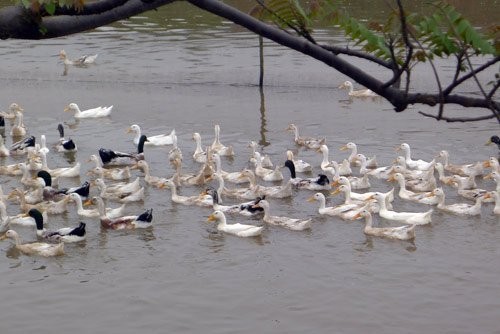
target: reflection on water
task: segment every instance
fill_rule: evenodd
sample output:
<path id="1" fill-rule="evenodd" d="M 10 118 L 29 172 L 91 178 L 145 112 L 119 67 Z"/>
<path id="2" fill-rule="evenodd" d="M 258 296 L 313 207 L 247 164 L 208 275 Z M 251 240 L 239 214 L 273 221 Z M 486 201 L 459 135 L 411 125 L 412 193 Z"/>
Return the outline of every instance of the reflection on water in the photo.
<path id="1" fill-rule="evenodd" d="M 266 124 L 267 126 L 266 117 L 265 98 L 264 91 L 263 87 L 259 87 L 260 101 L 260 121 L 261 119 L 260 136 L 259 145 L 263 146 L 264 147 L 269 145 L 270 143 L 266 141 L 266 133 L 267 131 Z"/>

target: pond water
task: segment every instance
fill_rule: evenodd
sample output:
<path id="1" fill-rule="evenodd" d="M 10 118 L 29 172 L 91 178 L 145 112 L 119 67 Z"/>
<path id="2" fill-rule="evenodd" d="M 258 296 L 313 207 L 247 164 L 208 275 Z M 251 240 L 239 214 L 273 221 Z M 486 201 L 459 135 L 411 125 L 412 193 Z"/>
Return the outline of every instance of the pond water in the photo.
<path id="1" fill-rule="evenodd" d="M 499 288 L 499 224 L 491 203 L 485 204 L 479 217 L 465 218 L 435 211 L 430 226 L 418 226 L 414 242 L 392 241 L 363 235 L 363 223 L 319 216 L 316 205 L 305 201 L 313 192 L 302 190 L 289 199 L 270 199 L 273 214 L 314 219 L 311 231 L 297 232 L 267 225 L 261 238 L 243 238 L 217 233 L 215 225 L 206 222 L 211 209 L 172 204 L 169 190 L 146 187 L 145 201 L 126 207 L 131 215 L 153 207 L 153 229 L 121 232 L 103 230 L 96 219 L 79 218 L 74 211 L 49 217 L 49 228 L 75 225 L 79 221 L 86 221 L 88 234 L 86 242 L 66 245 L 66 256 L 55 258 L 28 257 L 18 254 L 7 240 L 0 243 L 1 308 L 2 333 L 53 332 L 93 333 L 97 332 L 122 333 L 251 333 L 363 333 L 498 333 Z M 204 146 L 212 143 L 215 123 L 221 126 L 221 142 L 235 146 L 236 157 L 222 160 L 224 170 L 236 171 L 249 166 L 249 140 L 255 140 L 276 165 L 284 162 L 286 149 L 293 149 L 298 157 L 312 163 L 317 174 L 322 157 L 316 152 L 295 146 L 292 134 L 284 130 L 290 122 L 298 125 L 302 134 L 326 138 L 332 159 L 340 161 L 348 156 L 338 148 L 349 141 L 357 143 L 361 152 L 377 156 L 380 165 L 389 165 L 397 155 L 394 148 L 402 142 L 410 143 L 414 157 L 430 160 L 442 149 L 447 149 L 455 163 L 482 161 L 498 154 L 497 147 L 483 145 L 491 135 L 499 133 L 496 121 L 463 124 L 438 122 L 418 115 L 417 110 L 433 111 L 418 106 L 397 115 L 386 101 L 352 100 L 336 87 L 347 79 L 320 63 L 266 41 L 266 86 L 262 92 L 255 85 L 258 79 L 258 38 L 224 21 L 219 21 L 182 3 L 89 32 L 48 41 L 1 41 L 0 54 L 2 59 L 0 103 L 3 110 L 16 101 L 25 109 L 25 122 L 31 135 L 46 134 L 49 145 L 58 142 L 57 124 L 61 122 L 80 148 L 75 158 L 82 163 L 81 178 L 60 180 L 63 186 L 77 185 L 90 178 L 84 173 L 94 166 L 86 160 L 101 147 L 133 151 L 132 136 L 124 132 L 133 123 L 140 124 L 146 134 L 169 132 L 175 127 L 184 157 L 183 171 L 194 172 L 200 166 L 190 158 L 195 146 L 191 138 L 193 132 L 200 132 Z M 62 109 L 72 101 L 84 108 L 100 105 L 115 105 L 110 118 L 77 121 Z M 146 148 L 145 153 L 153 175 L 169 177 L 174 173 L 167 159 L 169 147 Z M 65 71 L 56 54 L 64 48 L 70 57 L 98 52 L 97 64 L 84 68 L 70 67 Z M 425 211 L 428 207 L 396 199 L 394 206 L 397 211 Z M 49 167 L 69 166 L 67 158 L 51 150 L 48 160 Z M 1 175 L 1 184 L 6 193 L 19 184 L 18 178 Z M 373 179 L 371 191 L 388 191 L 393 185 Z M 446 186 L 447 202 L 463 201 L 453 188 Z M 25 241 L 34 240 L 33 229 L 16 227 Z M 229 216 L 229 222 L 261 224 L 260 220 Z M 184 196 L 198 193 L 202 188 L 187 186 L 178 189 Z M 429 73 L 422 71 L 416 78 L 416 86 L 426 84 Z M 19 212 L 18 204 L 7 203 L 10 216 Z M 480 187 L 494 189 L 494 183 L 477 179 Z M 328 205 L 340 204 L 342 197 L 328 197 Z M 322 39 L 342 39 L 320 30 Z M 24 158 L 3 158 L 2 164 L 18 162 Z M 394 224 L 377 216 L 375 220 L 382 226 Z M 7 122 L 7 146 L 12 143 Z"/>

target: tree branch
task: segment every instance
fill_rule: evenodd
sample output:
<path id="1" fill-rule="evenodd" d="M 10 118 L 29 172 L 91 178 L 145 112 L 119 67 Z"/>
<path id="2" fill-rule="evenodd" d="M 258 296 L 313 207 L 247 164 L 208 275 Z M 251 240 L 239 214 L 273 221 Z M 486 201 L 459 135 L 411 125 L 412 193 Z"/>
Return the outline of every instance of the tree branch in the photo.
<path id="1" fill-rule="evenodd" d="M 21 6 L 11 6 L 5 7 L 0 10 L 0 38 L 5 39 L 9 38 L 26 39 L 48 39 L 72 34 L 92 29 L 115 22 L 146 11 L 151 10 L 166 4 L 172 3 L 177 0 L 155 0 L 151 2 L 146 2 L 139 0 L 106 0 L 103 5 L 95 4 L 88 4 L 88 14 L 82 15 L 64 15 L 37 17 L 30 11 Z"/>
<path id="2" fill-rule="evenodd" d="M 455 118 L 443 117 L 437 116 L 420 111 L 418 113 L 424 116 L 436 119 L 437 120 L 443 120 L 447 122 L 466 122 L 481 121 L 495 118 L 495 115 L 491 115 L 475 117 L 469 117 L 471 118 L 465 117 L 459 117 Z"/>

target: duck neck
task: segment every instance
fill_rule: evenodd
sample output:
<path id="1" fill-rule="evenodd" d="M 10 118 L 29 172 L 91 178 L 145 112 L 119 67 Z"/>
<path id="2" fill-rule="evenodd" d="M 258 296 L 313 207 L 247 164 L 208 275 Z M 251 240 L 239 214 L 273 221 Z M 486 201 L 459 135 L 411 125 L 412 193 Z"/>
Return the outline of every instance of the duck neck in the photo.
<path id="1" fill-rule="evenodd" d="M 144 145 L 147 139 L 146 137 L 142 136 L 141 135 L 137 148 L 138 154 L 142 154 L 144 151 Z"/>
<path id="2" fill-rule="evenodd" d="M 106 218 L 106 210 L 104 204 L 104 202 L 101 197 L 97 197 L 99 198 L 96 198 L 97 206 L 99 214 L 99 215 L 102 219 L 103 217 Z"/>
<path id="3" fill-rule="evenodd" d="M 322 166 L 328 165 L 329 163 L 329 151 L 327 147 L 325 146 L 323 146 L 321 150 L 323 155 L 323 159 L 321 165 Z"/>
<path id="4" fill-rule="evenodd" d="M 295 179 L 296 177 L 296 173 L 295 166 L 292 160 L 288 160 L 285 162 L 285 166 L 290 170 L 291 178 L 291 179 Z"/>
<path id="5" fill-rule="evenodd" d="M 201 143 L 201 139 L 200 137 L 195 135 L 194 138 L 196 144 L 196 148 L 194 154 L 201 154 L 203 151 Z"/>
<path id="6" fill-rule="evenodd" d="M 374 228 L 373 227 L 373 219 L 372 215 L 368 213 L 367 215 L 366 213 L 365 220 L 365 230 L 368 229 Z"/>
<path id="7" fill-rule="evenodd" d="M 324 196 L 320 196 L 318 202 L 319 200 L 319 209 L 321 210 L 326 208 L 326 200 Z"/>

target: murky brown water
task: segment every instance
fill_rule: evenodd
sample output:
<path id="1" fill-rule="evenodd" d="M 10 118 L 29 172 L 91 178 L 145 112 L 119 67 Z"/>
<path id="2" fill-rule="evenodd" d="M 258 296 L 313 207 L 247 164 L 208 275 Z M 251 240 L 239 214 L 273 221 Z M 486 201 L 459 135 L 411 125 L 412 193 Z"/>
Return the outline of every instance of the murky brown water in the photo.
<path id="1" fill-rule="evenodd" d="M 67 256 L 54 259 L 19 256 L 7 241 L 0 243 L 1 310 L 2 333 L 53 332 L 170 333 L 307 333 L 498 333 L 499 291 L 498 287 L 499 223 L 490 204 L 484 206 L 481 217 L 465 218 L 434 212 L 432 225 L 418 227 L 415 242 L 398 242 L 364 236 L 361 223 L 318 216 L 316 205 L 304 201 L 312 192 L 300 191 L 290 200 L 270 200 L 274 213 L 314 219 L 312 231 L 294 232 L 271 226 L 266 228 L 262 238 L 244 239 L 216 233 L 214 226 L 205 222 L 210 209 L 172 204 L 169 191 L 148 188 L 145 202 L 128 206 L 131 214 L 150 207 L 154 209 L 154 227 L 148 231 L 104 232 L 95 219 L 86 219 L 89 237 L 85 243 L 66 246 Z M 377 156 L 381 165 L 389 164 L 396 155 L 394 147 L 404 141 L 412 145 L 414 156 L 429 160 L 441 149 L 448 149 L 455 163 L 479 161 L 498 154 L 496 147 L 483 145 L 489 136 L 499 131 L 495 121 L 470 124 L 445 124 L 421 117 L 413 110 L 396 115 L 387 103 L 346 99 L 346 92 L 334 88 L 346 79 L 321 64 L 290 51 L 269 45 L 266 49 L 266 86 L 263 97 L 256 86 L 258 63 L 257 39 L 223 21 L 204 30 L 192 27 L 181 16 L 160 26 L 153 24 L 162 13 L 135 19 L 91 32 L 49 41 L 2 41 L 0 52 L 2 59 L 0 102 L 3 109 L 15 100 L 25 108 L 25 121 L 32 135 L 46 134 L 49 145 L 58 141 L 57 124 L 62 121 L 72 126 L 66 131 L 78 144 L 77 158 L 87 170 L 93 166 L 85 162 L 100 146 L 133 151 L 132 138 L 124 132 L 132 122 L 153 134 L 176 129 L 184 156 L 184 171 L 193 171 L 199 166 L 189 158 L 194 149 L 191 133 L 200 131 L 204 145 L 213 141 L 213 124 L 221 124 L 221 142 L 234 145 L 237 155 L 234 160 L 223 159 L 223 169 L 235 171 L 247 166 L 249 140 L 269 143 L 263 149 L 275 163 L 283 163 L 286 149 L 296 149 L 291 134 L 282 130 L 291 122 L 298 124 L 303 135 L 326 136 L 332 159 L 340 160 L 348 156 L 337 148 L 349 141 L 357 142 L 362 152 Z M 102 120 L 82 120 L 77 122 L 62 108 L 71 101 L 85 107 L 114 104 L 112 116 Z M 96 66 L 70 69 L 65 77 L 56 55 L 63 47 L 71 57 L 84 53 L 100 53 Z M 153 175 L 170 176 L 173 172 L 167 161 L 168 148 L 145 148 Z M 72 211 L 64 216 L 50 216 L 50 228 L 72 225 L 81 219 Z M 298 156 L 318 168 L 322 158 L 316 152 L 299 149 Z M 396 199 L 395 208 L 401 211 L 422 211 L 428 208 Z M 69 165 L 63 156 L 51 151 L 48 164 L 52 167 Z M 5 191 L 18 184 L 16 178 L 0 176 Z M 381 181 L 372 181 L 373 190 L 388 190 L 391 186 Z M 34 238 L 32 229 L 17 228 L 26 241 Z M 184 187 L 181 194 L 194 194 L 200 190 L 195 187 Z M 83 174 L 79 180 L 65 180 L 65 185 L 79 184 L 88 177 Z M 449 202 L 461 200 L 448 187 Z M 18 213 L 18 205 L 8 204 L 8 214 Z M 480 186 L 494 189 L 493 183 L 479 182 Z M 342 198 L 329 198 L 329 204 L 339 203 Z M 230 221 L 248 222 L 247 218 L 230 218 Z M 20 159 L 8 158 L 1 161 L 8 164 Z M 384 225 L 390 224 L 376 217 Z"/>

